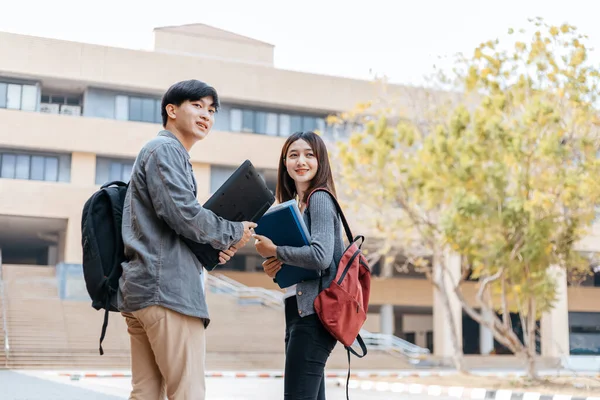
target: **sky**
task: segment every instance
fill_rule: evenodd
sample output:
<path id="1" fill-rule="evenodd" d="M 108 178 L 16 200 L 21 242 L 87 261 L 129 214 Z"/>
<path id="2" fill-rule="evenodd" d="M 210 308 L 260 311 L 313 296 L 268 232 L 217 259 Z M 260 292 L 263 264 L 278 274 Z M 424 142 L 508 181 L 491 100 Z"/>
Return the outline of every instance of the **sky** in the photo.
<path id="1" fill-rule="evenodd" d="M 84 0 L 20 0 L 14 1 L 4 0 L 0 6 L 0 31 L 151 51 L 153 44 L 153 28 L 163 26 L 203 23 L 275 45 L 275 66 L 279 68 L 362 79 L 371 79 L 376 76 L 385 76 L 392 82 L 419 86 L 424 75 L 431 72 L 433 64 L 440 63 L 439 58 L 461 52 L 469 55 L 480 42 L 505 36 L 509 28 L 527 27 L 529 18 L 540 16 L 550 23 L 561 24 L 565 22 L 578 27 L 581 32 L 588 35 L 591 46 L 600 49 L 600 25 L 597 18 L 600 2 L 575 0 L 566 1 L 512 0 L 499 1 L 475 0 L 301 0 L 216 0 L 211 2 L 196 0 L 104 0 L 91 2 Z M 599 52 L 594 52 L 591 60 L 600 64 Z"/>

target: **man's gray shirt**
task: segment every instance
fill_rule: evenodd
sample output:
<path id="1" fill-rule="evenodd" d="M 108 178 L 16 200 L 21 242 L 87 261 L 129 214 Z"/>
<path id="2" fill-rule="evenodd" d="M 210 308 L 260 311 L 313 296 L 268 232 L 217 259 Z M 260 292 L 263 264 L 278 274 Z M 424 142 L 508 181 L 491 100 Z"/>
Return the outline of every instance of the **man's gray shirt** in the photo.
<path id="1" fill-rule="evenodd" d="M 118 307 L 121 312 L 133 312 L 156 304 L 183 314 L 204 319 L 207 327 L 209 322 L 209 315 L 202 283 L 202 265 L 183 241 L 182 236 L 199 243 L 208 243 L 216 249 L 224 250 L 241 240 L 243 233 L 243 223 L 226 221 L 201 206 L 196 197 L 196 184 L 188 151 L 171 132 L 163 130 L 142 148 L 135 162 L 125 200 L 123 211 L 122 233 L 127 261 L 123 263 L 123 273 L 119 282 Z"/>

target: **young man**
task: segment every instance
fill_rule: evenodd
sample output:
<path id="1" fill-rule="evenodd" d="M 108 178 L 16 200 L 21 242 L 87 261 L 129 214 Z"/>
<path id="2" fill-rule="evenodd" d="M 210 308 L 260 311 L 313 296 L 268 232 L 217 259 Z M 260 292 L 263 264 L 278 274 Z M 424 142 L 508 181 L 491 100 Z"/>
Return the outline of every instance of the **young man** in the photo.
<path id="1" fill-rule="evenodd" d="M 226 263 L 250 238 L 256 224 L 249 222 L 232 222 L 224 220 L 200 205 L 196 197 L 196 184 L 188 152 L 196 142 L 205 138 L 211 130 L 219 103 L 216 90 L 201 81 L 190 80 L 174 84 L 163 96 L 161 110 L 164 129 L 141 149 L 134 166 L 124 205 L 122 231 L 127 262 L 123 263 L 123 273 L 119 283 L 118 307 L 126 318 L 131 343 L 132 375 L 133 388 L 130 399 L 141 400 L 163 400 L 166 394 L 169 400 L 203 400 L 205 396 L 204 365 L 205 359 L 205 329 L 210 322 L 203 286 L 203 267 L 181 238 L 185 237 L 199 243 L 209 243 L 220 251 L 220 264 Z"/>

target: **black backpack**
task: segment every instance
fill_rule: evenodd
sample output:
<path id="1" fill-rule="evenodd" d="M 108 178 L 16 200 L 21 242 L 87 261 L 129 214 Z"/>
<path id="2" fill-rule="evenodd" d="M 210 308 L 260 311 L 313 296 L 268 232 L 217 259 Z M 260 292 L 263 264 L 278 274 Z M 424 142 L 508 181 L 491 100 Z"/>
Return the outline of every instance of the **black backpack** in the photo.
<path id="1" fill-rule="evenodd" d="M 109 312 L 118 312 L 113 301 L 116 297 L 119 279 L 123 273 L 121 264 L 125 259 L 121 228 L 123 207 L 128 184 L 120 181 L 114 181 L 105 184 L 87 200 L 83 208 L 82 219 L 83 273 L 87 291 L 92 301 L 92 307 L 97 310 L 104 309 L 105 313 L 100 339 L 99 348 L 100 355 L 103 355 L 102 342 L 105 336 L 108 323 Z"/>

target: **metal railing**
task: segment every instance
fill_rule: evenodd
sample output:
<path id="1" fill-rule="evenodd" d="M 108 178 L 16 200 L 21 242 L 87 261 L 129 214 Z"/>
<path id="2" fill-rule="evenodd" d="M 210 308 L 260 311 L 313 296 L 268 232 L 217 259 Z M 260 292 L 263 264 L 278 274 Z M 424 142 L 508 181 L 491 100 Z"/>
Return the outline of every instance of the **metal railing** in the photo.
<path id="1" fill-rule="evenodd" d="M 2 263 L 2 259 L 1 248 L 0 250 L 0 301 L 2 304 L 2 318 L 4 337 L 5 366 L 8 367 L 8 361 L 10 357 L 10 348 L 8 331 L 7 316 L 6 301 L 5 296 L 4 283 L 2 271 L 3 270 Z"/>
<path id="2" fill-rule="evenodd" d="M 429 349 L 421 347 L 390 334 L 372 333 L 365 330 L 361 330 L 360 334 L 369 349 L 380 350 L 392 355 L 404 357 L 412 364 L 418 364 L 426 360 L 431 355 Z"/>
<path id="3" fill-rule="evenodd" d="M 229 294 L 237 299 L 239 303 L 248 304 L 258 304 L 278 309 L 283 308 L 283 302 L 281 293 L 263 288 L 258 288 L 248 287 L 223 275 L 217 274 L 207 274 L 207 284 L 213 292 Z"/>
<path id="4" fill-rule="evenodd" d="M 282 292 L 255 287 L 249 287 L 222 274 L 207 274 L 207 285 L 214 292 L 228 294 L 237 298 L 239 303 L 246 304 L 259 304 L 270 307 L 280 309 L 284 307 Z M 360 334 L 369 349 L 383 351 L 389 354 L 407 359 L 410 363 L 414 365 L 422 363 L 431 355 L 429 349 L 418 346 L 405 340 L 390 334 L 372 333 L 362 329 Z"/>

